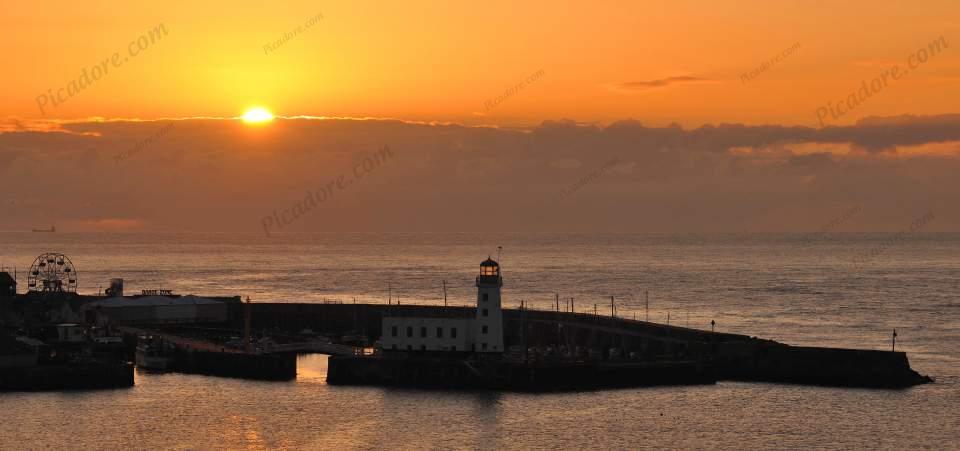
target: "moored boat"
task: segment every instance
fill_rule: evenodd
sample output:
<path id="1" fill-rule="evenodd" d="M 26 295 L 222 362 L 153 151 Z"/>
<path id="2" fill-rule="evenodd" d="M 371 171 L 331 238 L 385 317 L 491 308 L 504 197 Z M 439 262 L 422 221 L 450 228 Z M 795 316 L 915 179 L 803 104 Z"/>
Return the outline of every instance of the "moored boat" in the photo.
<path id="1" fill-rule="evenodd" d="M 135 352 L 135 362 L 137 367 L 145 369 L 164 371 L 168 369 L 172 358 L 166 353 L 164 343 L 161 338 L 141 336 Z"/>

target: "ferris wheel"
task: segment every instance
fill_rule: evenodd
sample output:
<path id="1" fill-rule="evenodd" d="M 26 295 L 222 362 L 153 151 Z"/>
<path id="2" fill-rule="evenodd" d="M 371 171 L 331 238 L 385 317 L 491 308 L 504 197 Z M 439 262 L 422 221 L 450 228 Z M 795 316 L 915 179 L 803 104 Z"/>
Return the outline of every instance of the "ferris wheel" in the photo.
<path id="1" fill-rule="evenodd" d="M 76 292 L 77 286 L 77 276 L 75 267 L 65 255 L 58 253 L 46 253 L 39 256 L 31 266 L 28 278 L 28 290 L 35 292 Z"/>

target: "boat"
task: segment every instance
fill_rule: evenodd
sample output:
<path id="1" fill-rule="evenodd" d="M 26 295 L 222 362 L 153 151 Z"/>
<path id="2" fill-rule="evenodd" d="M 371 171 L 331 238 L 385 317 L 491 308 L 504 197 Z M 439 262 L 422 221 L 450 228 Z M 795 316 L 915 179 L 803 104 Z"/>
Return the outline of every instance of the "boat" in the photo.
<path id="1" fill-rule="evenodd" d="M 55 226 L 51 225 L 49 229 L 33 229 L 32 232 L 39 233 L 52 233 L 56 232 L 56 230 Z"/>
<path id="2" fill-rule="evenodd" d="M 135 362 L 137 367 L 145 369 L 164 371 L 168 369 L 172 359 L 163 353 L 163 345 L 154 345 L 147 343 L 142 343 L 137 346 L 135 354 Z"/>

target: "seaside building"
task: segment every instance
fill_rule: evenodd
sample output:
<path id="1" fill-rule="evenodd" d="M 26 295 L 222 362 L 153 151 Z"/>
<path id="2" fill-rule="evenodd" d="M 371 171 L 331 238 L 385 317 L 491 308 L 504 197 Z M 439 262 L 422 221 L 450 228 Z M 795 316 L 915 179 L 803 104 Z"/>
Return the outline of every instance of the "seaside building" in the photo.
<path id="1" fill-rule="evenodd" d="M 477 305 L 475 318 L 424 317 L 386 316 L 382 319 L 382 336 L 379 341 L 381 349 L 387 351 L 428 351 L 502 353 L 504 349 L 503 321 L 501 295 L 502 280 L 499 263 L 489 258 L 480 264 L 480 274 L 476 277 L 477 295 Z"/>
<path id="2" fill-rule="evenodd" d="M 228 320 L 228 305 L 220 300 L 194 296 L 171 296 L 149 295 L 128 297 L 116 296 L 91 302 L 84 306 L 84 318 L 87 323 L 101 325 L 121 325 L 175 323 L 222 323 Z"/>

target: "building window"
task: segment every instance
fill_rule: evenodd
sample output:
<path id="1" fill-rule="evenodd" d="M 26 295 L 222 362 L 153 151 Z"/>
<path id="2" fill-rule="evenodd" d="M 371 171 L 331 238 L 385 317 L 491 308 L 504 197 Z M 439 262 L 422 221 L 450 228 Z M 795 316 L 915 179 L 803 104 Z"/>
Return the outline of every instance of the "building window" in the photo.
<path id="1" fill-rule="evenodd" d="M 483 293 L 482 296 L 482 301 L 488 301 L 489 299 L 489 294 L 487 293 Z"/>
<path id="2" fill-rule="evenodd" d="M 451 330 L 451 338 L 457 338 L 457 329 L 456 327 L 452 327 Z"/>
<path id="3" fill-rule="evenodd" d="M 483 310 L 482 308 L 482 315 L 483 317 L 487 317 L 488 315 L 488 309 L 484 308 Z"/>
<path id="4" fill-rule="evenodd" d="M 413 335 L 413 330 L 412 326 L 408 326 L 407 329 L 407 337 L 412 337 Z"/>
<path id="5" fill-rule="evenodd" d="M 437 330 L 437 338 L 443 338 L 443 328 L 441 327 L 437 327 L 436 332 Z"/>
<path id="6" fill-rule="evenodd" d="M 397 345 L 395 344 L 392 345 L 392 350 L 397 350 Z"/>
<path id="7" fill-rule="evenodd" d="M 457 348 L 454 344 L 454 346 L 452 346 L 451 350 L 455 352 L 456 350 L 457 352 Z"/>
<path id="8" fill-rule="evenodd" d="M 412 350 L 412 346 L 411 345 L 407 345 L 407 350 L 410 351 Z"/>
<path id="9" fill-rule="evenodd" d="M 426 351 L 426 345 L 421 345 L 421 351 Z"/>
<path id="10" fill-rule="evenodd" d="M 421 329 L 421 338 L 426 338 L 427 336 L 427 328 L 426 326 L 422 326 Z"/>
<path id="11" fill-rule="evenodd" d="M 481 345 L 481 349 L 483 350 L 487 350 L 487 343 L 482 343 Z"/>
<path id="12" fill-rule="evenodd" d="M 488 333 L 488 327 L 487 325 L 483 325 L 481 330 L 483 335 Z"/>
<path id="13" fill-rule="evenodd" d="M 392 334 L 392 337 L 397 337 L 398 333 L 398 327 L 396 326 L 392 326 L 391 330 Z"/>

